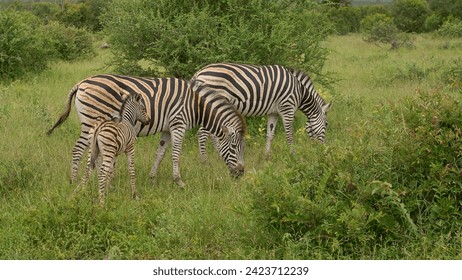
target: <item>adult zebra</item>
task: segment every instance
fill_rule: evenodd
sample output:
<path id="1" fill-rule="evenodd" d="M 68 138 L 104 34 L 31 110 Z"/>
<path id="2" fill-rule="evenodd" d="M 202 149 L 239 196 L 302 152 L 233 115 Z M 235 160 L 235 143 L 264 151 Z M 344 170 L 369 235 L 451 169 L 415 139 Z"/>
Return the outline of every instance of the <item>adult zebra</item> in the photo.
<path id="1" fill-rule="evenodd" d="M 241 176 L 244 171 L 243 148 L 244 143 L 245 125 L 243 118 L 226 99 L 216 94 L 211 90 L 198 86 L 194 86 L 195 90 L 184 80 L 173 78 L 145 78 L 115 75 L 96 75 L 83 80 L 75 85 L 68 94 L 67 104 L 66 108 L 56 123 L 46 134 L 51 134 L 53 130 L 66 120 L 70 112 L 72 99 L 75 95 L 75 104 L 81 123 L 81 129 L 80 136 L 72 150 L 72 160 L 71 183 L 75 180 L 77 174 L 79 162 L 88 145 L 88 133 L 99 116 L 110 119 L 118 113 L 124 96 L 134 92 L 139 93 L 144 101 L 150 121 L 149 125 L 136 124 L 135 130 L 139 136 L 146 136 L 158 132 L 162 133 L 155 160 L 150 175 L 153 180 L 159 165 L 169 144 L 172 143 L 173 174 L 174 180 L 180 187 L 184 187 L 179 170 L 179 159 L 185 131 L 195 126 L 200 125 L 209 131 L 219 139 L 219 152 L 234 176 Z"/>
<path id="2" fill-rule="evenodd" d="M 291 146 L 293 142 L 293 122 L 296 110 L 300 109 L 307 117 L 306 130 L 310 137 L 324 142 L 327 123 L 326 114 L 331 105 L 325 102 L 315 89 L 308 75 L 301 71 L 289 69 L 279 65 L 262 66 L 227 63 L 209 64 L 196 72 L 192 79 L 196 83 L 207 87 L 228 98 L 241 114 L 245 116 L 268 116 L 267 131 L 266 155 L 269 156 L 271 143 L 273 139 L 278 116 L 282 119 L 287 142 Z M 205 142 L 209 134 L 206 129 L 202 128 L 198 131 L 200 155 L 205 161 Z"/>

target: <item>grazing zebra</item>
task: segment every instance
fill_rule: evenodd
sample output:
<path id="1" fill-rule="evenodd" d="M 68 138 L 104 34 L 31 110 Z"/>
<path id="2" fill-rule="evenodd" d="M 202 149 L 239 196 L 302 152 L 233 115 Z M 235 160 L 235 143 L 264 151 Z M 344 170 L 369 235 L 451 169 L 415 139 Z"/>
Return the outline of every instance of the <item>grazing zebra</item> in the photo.
<path id="1" fill-rule="evenodd" d="M 83 80 L 73 87 L 68 96 L 66 109 L 48 133 L 49 134 L 57 127 L 66 120 L 70 112 L 72 99 L 75 95 L 75 105 L 80 119 L 81 127 L 80 136 L 72 150 L 71 183 L 75 180 L 77 174 L 79 162 L 89 144 L 88 133 L 93 124 L 98 117 L 110 119 L 118 112 L 122 101 L 122 97 L 132 92 L 137 92 L 142 96 L 151 122 L 147 125 L 137 123 L 135 127 L 138 136 L 146 136 L 158 132 L 162 132 L 157 154 L 150 175 L 153 180 L 159 165 L 169 144 L 172 143 L 173 178 L 180 187 L 184 186 L 179 172 L 179 158 L 185 131 L 199 125 L 208 130 L 218 138 L 220 156 L 223 158 L 231 172 L 235 176 L 241 176 L 244 171 L 243 148 L 244 143 L 245 123 L 242 117 L 226 99 L 215 94 L 212 90 L 197 86 L 195 91 L 185 80 L 173 78 L 144 78 L 116 75 L 97 75 Z"/>
<path id="2" fill-rule="evenodd" d="M 282 119 L 287 142 L 291 146 L 293 142 L 293 122 L 296 110 L 300 109 L 307 117 L 306 130 L 311 138 L 324 142 L 327 123 L 326 113 L 330 107 L 330 103 L 326 103 L 316 91 L 309 77 L 301 71 L 289 69 L 279 65 L 263 66 L 247 65 L 228 63 L 219 63 L 206 66 L 194 74 L 192 81 L 214 90 L 218 93 L 228 98 L 231 102 L 243 116 L 268 116 L 267 129 L 266 156 L 269 156 L 271 143 L 273 139 L 278 116 Z M 201 159 L 205 160 L 205 142 L 209 134 L 206 129 L 200 128 L 198 132 Z"/>
<path id="3" fill-rule="evenodd" d="M 104 205 L 104 199 L 107 185 L 110 184 L 114 170 L 115 159 L 117 155 L 124 153 L 127 155 L 130 178 L 132 197 L 136 199 L 135 174 L 135 169 L 134 162 L 136 134 L 134 127 L 137 120 L 146 126 L 151 121 L 147 115 L 145 106 L 140 95 L 136 93 L 131 93 L 122 104 L 120 111 L 120 117 L 113 118 L 116 120 L 106 120 L 102 119 L 96 122 L 94 127 L 90 130 L 89 138 L 90 145 L 87 166 L 81 185 L 82 186 L 86 185 L 90 174 L 90 169 L 94 169 L 96 160 L 100 158 L 100 166 L 98 171 L 99 191 L 99 203 Z"/>

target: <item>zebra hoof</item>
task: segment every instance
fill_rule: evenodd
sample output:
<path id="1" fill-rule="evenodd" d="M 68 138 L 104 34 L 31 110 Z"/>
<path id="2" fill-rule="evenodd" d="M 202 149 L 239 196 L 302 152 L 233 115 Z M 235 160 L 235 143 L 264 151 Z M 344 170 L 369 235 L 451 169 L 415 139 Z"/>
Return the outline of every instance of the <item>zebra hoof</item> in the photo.
<path id="1" fill-rule="evenodd" d="M 202 163 L 206 163 L 208 159 L 206 155 L 202 155 L 200 156 L 200 160 Z"/>
<path id="2" fill-rule="evenodd" d="M 150 178 L 151 185 L 154 187 L 156 182 L 155 178 L 156 177 L 152 176 Z"/>
<path id="3" fill-rule="evenodd" d="M 176 179 L 175 181 L 177 185 L 178 185 L 180 189 L 184 189 L 185 187 L 185 183 L 180 179 Z"/>

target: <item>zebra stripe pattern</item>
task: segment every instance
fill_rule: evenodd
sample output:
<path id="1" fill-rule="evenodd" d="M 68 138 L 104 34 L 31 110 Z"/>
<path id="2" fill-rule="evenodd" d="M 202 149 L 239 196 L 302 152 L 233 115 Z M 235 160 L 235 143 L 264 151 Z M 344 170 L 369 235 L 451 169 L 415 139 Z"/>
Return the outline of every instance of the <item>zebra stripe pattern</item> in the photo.
<path id="1" fill-rule="evenodd" d="M 83 80 L 73 87 L 68 96 L 66 108 L 58 120 L 48 132 L 49 134 L 66 120 L 70 112 L 72 100 L 75 96 L 75 104 L 81 125 L 80 136 L 72 150 L 71 183 L 75 180 L 77 174 L 79 162 L 89 143 L 88 134 L 94 123 L 100 117 L 110 119 L 119 112 L 123 98 L 131 93 L 139 93 L 143 99 L 150 121 L 147 125 L 136 123 L 135 130 L 138 136 L 145 136 L 161 132 L 161 139 L 150 175 L 153 180 L 159 165 L 169 144 L 172 143 L 173 177 L 177 185 L 184 186 L 179 169 L 179 160 L 184 134 L 186 130 L 199 125 L 205 128 L 217 137 L 220 147 L 219 151 L 221 156 L 234 176 L 241 176 L 244 171 L 243 148 L 243 139 L 245 131 L 245 123 L 242 117 L 226 99 L 217 95 L 211 90 L 196 85 L 195 90 L 184 80 L 173 78 L 145 78 L 116 75 L 97 75 Z"/>
<path id="2" fill-rule="evenodd" d="M 331 103 L 326 103 L 314 88 L 310 78 L 301 71 L 289 69 L 279 65 L 261 66 L 225 63 L 207 65 L 197 72 L 191 79 L 196 83 L 214 90 L 218 94 L 227 97 L 240 113 L 245 116 L 268 116 L 267 129 L 266 156 L 269 156 L 271 143 L 273 139 L 278 116 L 282 119 L 287 142 L 291 146 L 293 142 L 293 122 L 296 110 L 300 109 L 307 117 L 306 130 L 311 138 L 324 142 L 327 123 L 326 115 Z M 200 153 L 203 160 L 205 160 L 205 142 L 209 134 L 206 129 L 201 128 L 198 133 Z"/>
<path id="3" fill-rule="evenodd" d="M 95 169 L 95 163 L 99 157 L 100 165 L 98 169 L 99 193 L 99 203 L 103 206 L 106 192 L 106 187 L 112 179 L 114 170 L 116 156 L 124 153 L 127 155 L 132 197 L 136 199 L 135 174 L 135 169 L 134 162 L 136 134 L 134 127 L 137 120 L 146 126 L 150 121 L 140 95 L 132 92 L 122 104 L 120 116 L 115 118 L 119 120 L 100 120 L 96 122 L 94 128 L 90 130 L 90 148 L 88 158 L 87 167 L 82 182 L 78 187 L 86 185 L 90 174 L 90 169 Z"/>

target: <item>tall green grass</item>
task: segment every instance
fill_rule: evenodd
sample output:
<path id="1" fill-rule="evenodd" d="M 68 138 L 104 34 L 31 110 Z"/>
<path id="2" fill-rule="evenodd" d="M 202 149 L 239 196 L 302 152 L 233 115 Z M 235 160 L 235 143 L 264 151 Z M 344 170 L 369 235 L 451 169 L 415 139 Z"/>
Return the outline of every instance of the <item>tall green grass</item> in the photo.
<path id="1" fill-rule="evenodd" d="M 317 88 L 333 106 L 328 116 L 327 144 L 322 145 L 311 141 L 303 130 L 304 118 L 297 114 L 294 153 L 289 152 L 280 122 L 273 144 L 271 160 L 264 158 L 265 120 L 252 126 L 246 139 L 245 161 L 246 173 L 241 179 L 231 179 L 224 163 L 208 144 L 208 163 L 199 161 L 197 139 L 193 131 L 187 134 L 183 147 L 180 166 L 186 189 L 181 191 L 172 181 L 172 163 L 169 151 L 161 165 L 154 186 L 148 179 L 159 139 L 158 135 L 138 139 L 135 159 L 139 200 L 131 200 L 126 158 L 121 157 L 118 161 L 115 177 L 104 207 L 97 206 L 97 179 L 93 176 L 87 188 L 74 195 L 74 186 L 69 184 L 71 149 L 78 137 L 79 130 L 78 119 L 73 107 L 70 118 L 48 138 L 45 133 L 63 110 L 68 91 L 75 83 L 92 74 L 112 71 L 104 67 L 109 57 L 103 50 L 92 60 L 69 63 L 61 62 L 37 76 L 0 86 L 0 236 L 0 259 L 324 259 L 462 259 L 462 239 L 458 200 L 461 193 L 457 171 L 460 155 L 456 154 L 450 170 L 444 168 L 445 161 L 437 161 L 439 155 L 451 152 L 451 144 L 440 150 L 427 136 L 434 132 L 426 123 L 428 112 L 425 108 L 438 105 L 439 111 L 460 109 L 460 92 L 442 79 L 450 66 L 457 68 L 455 57 L 462 41 L 437 39 L 423 35 L 415 38 L 415 48 L 392 51 L 364 42 L 359 35 L 329 38 L 325 45 L 332 50 L 325 70 L 334 72 L 339 82 L 331 89 Z M 459 135 L 451 133 L 458 124 L 450 113 L 439 115 L 442 133 L 438 137 L 452 137 L 452 142 L 458 145 Z M 429 150 L 430 167 L 411 155 Z M 413 138 L 422 141 L 422 146 L 415 145 Z M 427 167 L 432 176 L 424 176 Z M 440 107 L 439 99 L 445 100 Z"/>

